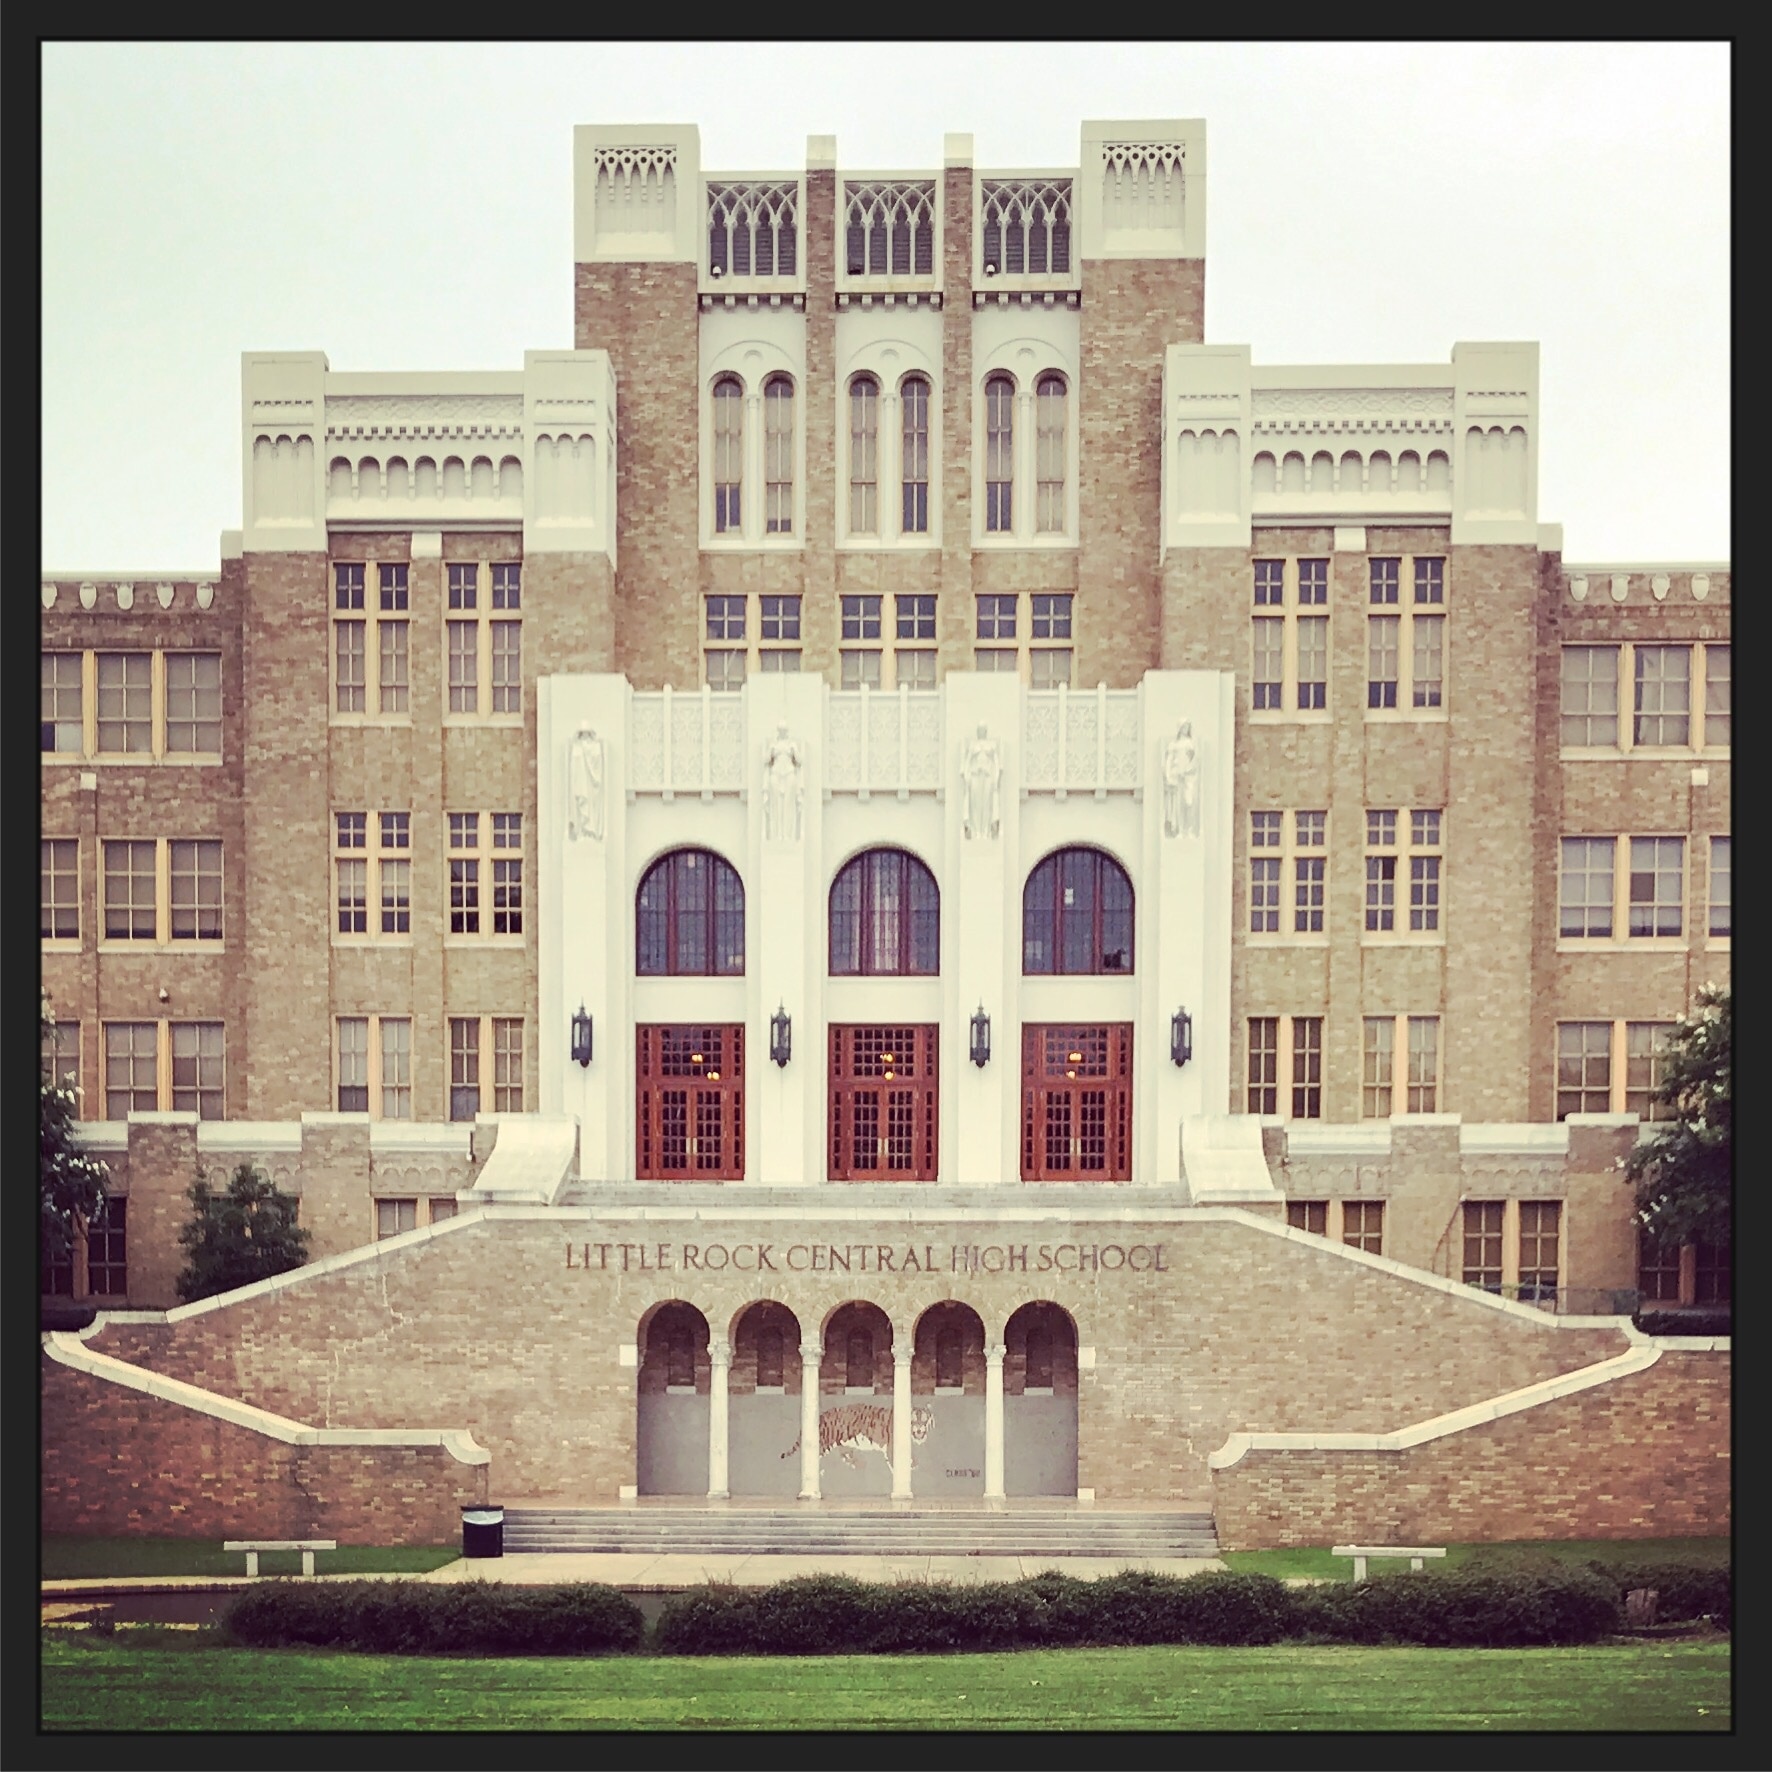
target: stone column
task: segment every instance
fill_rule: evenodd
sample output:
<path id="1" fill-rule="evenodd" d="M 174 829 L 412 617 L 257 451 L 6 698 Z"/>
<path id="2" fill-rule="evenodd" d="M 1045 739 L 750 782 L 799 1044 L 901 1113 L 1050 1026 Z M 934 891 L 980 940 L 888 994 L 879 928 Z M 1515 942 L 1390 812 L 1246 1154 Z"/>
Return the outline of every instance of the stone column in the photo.
<path id="1" fill-rule="evenodd" d="M 985 1500 L 1004 1500 L 1004 1407 L 1003 1368 L 1005 1344 L 999 1342 L 986 1345 L 985 1448 Z"/>
<path id="2" fill-rule="evenodd" d="M 728 1465 L 729 1439 L 729 1373 L 732 1355 L 731 1348 L 722 1338 L 711 1344 L 709 1468 L 709 1500 L 720 1500 L 729 1498 Z"/>
<path id="3" fill-rule="evenodd" d="M 892 1446 L 892 1462 L 893 1476 L 892 1499 L 910 1499 L 912 1495 L 911 1472 L 912 1445 L 910 1431 L 912 1350 L 908 1347 L 894 1347 L 894 1372 Z"/>
<path id="4" fill-rule="evenodd" d="M 808 1341 L 802 1343 L 801 1412 L 801 1484 L 799 1500 L 816 1500 L 820 1498 L 819 1473 L 820 1371 L 822 1344 Z"/>

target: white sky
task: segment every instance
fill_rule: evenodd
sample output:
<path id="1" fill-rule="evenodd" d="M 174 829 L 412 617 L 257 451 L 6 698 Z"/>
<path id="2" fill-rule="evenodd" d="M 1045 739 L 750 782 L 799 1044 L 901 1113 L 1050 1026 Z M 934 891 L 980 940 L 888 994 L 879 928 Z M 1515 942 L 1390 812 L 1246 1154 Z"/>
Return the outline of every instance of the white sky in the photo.
<path id="1" fill-rule="evenodd" d="M 43 565 L 73 572 L 215 569 L 220 530 L 240 525 L 240 352 L 320 348 L 336 371 L 520 368 L 523 350 L 571 345 L 571 128 L 580 122 L 687 121 L 700 125 L 704 169 L 799 169 L 808 133 L 835 133 L 842 168 L 939 168 L 945 131 L 972 131 L 981 168 L 1075 165 L 1081 119 L 1206 118 L 1208 134 L 1207 340 L 1252 344 L 1257 363 L 1445 361 L 1455 340 L 1541 342 L 1540 521 L 1563 523 L 1571 562 L 1723 561 L 1728 555 L 1729 51 L 1725 45 L 625 44 L 606 45 L 51 45 L 44 48 Z"/>

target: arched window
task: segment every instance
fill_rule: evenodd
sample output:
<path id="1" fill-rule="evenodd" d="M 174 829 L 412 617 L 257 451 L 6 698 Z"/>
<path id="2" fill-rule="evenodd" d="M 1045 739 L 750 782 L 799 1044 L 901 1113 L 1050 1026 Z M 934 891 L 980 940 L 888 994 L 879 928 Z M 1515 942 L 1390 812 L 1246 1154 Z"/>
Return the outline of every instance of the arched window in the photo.
<path id="1" fill-rule="evenodd" d="M 849 529 L 855 535 L 872 535 L 878 532 L 878 384 L 871 375 L 858 375 L 850 383 L 850 447 L 849 460 L 850 502 Z"/>
<path id="2" fill-rule="evenodd" d="M 829 969 L 833 975 L 936 975 L 939 970 L 939 891 L 931 871 L 913 855 L 894 849 L 875 849 L 853 857 L 837 875 L 830 892 Z"/>
<path id="3" fill-rule="evenodd" d="M 985 390 L 986 424 L 985 480 L 986 506 L 986 531 L 992 533 L 1009 533 L 1012 526 L 1012 496 L 1014 471 L 1013 414 L 1015 392 L 1013 380 L 1005 375 L 995 375 L 987 380 Z"/>
<path id="4" fill-rule="evenodd" d="M 716 533 L 739 533 L 741 525 L 741 498 L 744 473 L 743 388 L 736 378 L 728 376 L 717 381 L 713 390 L 713 433 L 714 529 Z"/>
<path id="5" fill-rule="evenodd" d="M 1066 526 L 1066 412 L 1067 390 L 1065 380 L 1054 373 L 1039 378 L 1036 391 L 1036 529 L 1038 533 L 1062 533 Z"/>
<path id="6" fill-rule="evenodd" d="M 923 376 L 911 375 L 901 384 L 902 453 L 901 474 L 903 534 L 924 534 L 928 533 L 929 461 L 929 382 Z"/>
<path id="7" fill-rule="evenodd" d="M 688 849 L 669 853 L 653 864 L 641 881 L 637 896 L 637 972 L 644 976 L 705 975 L 742 975 L 744 971 L 744 890 L 736 871 L 724 859 L 706 850 Z"/>
<path id="8" fill-rule="evenodd" d="M 1068 848 L 1048 856 L 1031 872 L 1024 893 L 1024 974 L 1130 974 L 1133 969 L 1133 890 L 1125 870 L 1105 852 L 1084 848 Z"/>
<path id="9" fill-rule="evenodd" d="M 765 529 L 768 534 L 792 534 L 794 522 L 794 386 L 786 375 L 775 375 L 764 386 L 764 453 Z"/>

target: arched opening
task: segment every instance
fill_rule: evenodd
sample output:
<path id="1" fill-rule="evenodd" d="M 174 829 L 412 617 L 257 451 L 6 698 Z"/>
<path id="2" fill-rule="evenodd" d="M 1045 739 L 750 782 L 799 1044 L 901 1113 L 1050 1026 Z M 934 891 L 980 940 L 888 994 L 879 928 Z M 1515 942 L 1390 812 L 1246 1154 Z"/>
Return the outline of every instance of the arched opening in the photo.
<path id="1" fill-rule="evenodd" d="M 911 1377 L 913 1431 L 919 1423 L 919 1411 L 926 1411 L 924 1441 L 913 1445 L 913 1491 L 918 1498 L 948 1499 L 983 1496 L 985 1491 L 986 1369 L 984 1324 L 974 1309 L 951 1299 L 929 1307 L 918 1320 L 914 1332 Z"/>
<path id="2" fill-rule="evenodd" d="M 637 1380 L 636 1485 L 639 1495 L 707 1496 L 709 1476 L 710 1383 L 709 1326 L 699 1308 L 682 1301 L 667 1301 L 652 1309 L 640 1323 L 640 1354 Z"/>
<path id="3" fill-rule="evenodd" d="M 667 853 L 652 864 L 641 879 L 636 896 L 636 972 L 643 976 L 741 976 L 744 971 L 744 887 L 736 871 L 727 860 L 705 849 L 681 849 Z"/>
<path id="4" fill-rule="evenodd" d="M 1004 1392 L 1004 1483 L 1006 1496 L 1076 1496 L 1078 1465 L 1078 1431 L 1077 1336 L 1070 1315 L 1055 1303 L 1040 1301 L 1023 1305 L 1011 1316 L 1005 1329 Z"/>
<path id="5" fill-rule="evenodd" d="M 836 875 L 829 894 L 829 965 L 832 975 L 936 975 L 939 971 L 939 889 L 930 868 L 907 851 L 879 847 L 856 854 Z"/>
<path id="6" fill-rule="evenodd" d="M 1071 847 L 1051 853 L 1031 871 L 1024 889 L 1024 974 L 1130 974 L 1133 970 L 1134 896 L 1129 875 L 1112 856 L 1093 848 Z"/>
<path id="7" fill-rule="evenodd" d="M 729 1487 L 731 1495 L 793 1498 L 798 1493 L 801 1471 L 796 1449 L 800 1427 L 802 1368 L 799 1319 L 787 1306 L 774 1301 L 760 1301 L 745 1307 L 734 1324 L 732 1361 L 729 1380 Z"/>
<path id="8" fill-rule="evenodd" d="M 880 1306 L 854 1300 L 837 1308 L 826 1321 L 820 1370 L 819 1451 L 819 1486 L 823 1497 L 890 1496 L 892 1488 L 893 1337 L 892 1324 Z"/>

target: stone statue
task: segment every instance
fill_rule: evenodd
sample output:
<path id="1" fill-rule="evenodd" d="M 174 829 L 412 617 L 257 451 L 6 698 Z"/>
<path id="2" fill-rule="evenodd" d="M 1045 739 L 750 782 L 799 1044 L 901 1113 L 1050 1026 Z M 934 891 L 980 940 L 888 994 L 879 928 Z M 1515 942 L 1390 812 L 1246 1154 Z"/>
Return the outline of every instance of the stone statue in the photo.
<path id="1" fill-rule="evenodd" d="M 602 840 L 604 811 L 605 754 L 603 742 L 591 726 L 582 723 L 570 744 L 568 762 L 569 819 L 568 835 L 571 840 Z"/>
<path id="2" fill-rule="evenodd" d="M 768 746 L 764 764 L 764 801 L 765 835 L 771 841 L 796 842 L 800 838 L 803 801 L 803 786 L 801 778 L 802 748 L 789 734 L 786 722 L 781 722 Z"/>
<path id="3" fill-rule="evenodd" d="M 1200 833 L 1199 745 L 1192 735 L 1191 721 L 1183 720 L 1165 747 L 1163 755 L 1164 832 L 1171 837 L 1181 834 L 1196 836 Z"/>
<path id="4" fill-rule="evenodd" d="M 973 739 L 968 742 L 962 769 L 965 835 L 969 838 L 996 838 L 1000 825 L 1001 767 L 1000 746 L 988 733 L 987 724 L 980 722 Z"/>

